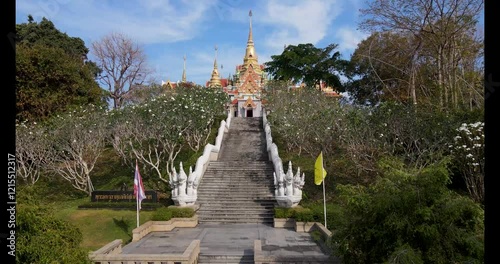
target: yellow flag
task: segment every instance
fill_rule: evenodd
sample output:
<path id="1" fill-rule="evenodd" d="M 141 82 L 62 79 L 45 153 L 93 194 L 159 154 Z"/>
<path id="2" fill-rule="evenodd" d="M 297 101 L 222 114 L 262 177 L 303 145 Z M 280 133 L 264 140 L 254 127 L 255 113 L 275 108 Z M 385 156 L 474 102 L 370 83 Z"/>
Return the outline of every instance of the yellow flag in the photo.
<path id="1" fill-rule="evenodd" d="M 315 178 L 314 180 L 316 185 L 320 185 L 325 177 L 327 173 L 323 166 L 323 161 L 322 152 L 320 152 L 320 153 L 316 160 L 315 164 L 315 168 L 314 170 L 315 174 Z"/>

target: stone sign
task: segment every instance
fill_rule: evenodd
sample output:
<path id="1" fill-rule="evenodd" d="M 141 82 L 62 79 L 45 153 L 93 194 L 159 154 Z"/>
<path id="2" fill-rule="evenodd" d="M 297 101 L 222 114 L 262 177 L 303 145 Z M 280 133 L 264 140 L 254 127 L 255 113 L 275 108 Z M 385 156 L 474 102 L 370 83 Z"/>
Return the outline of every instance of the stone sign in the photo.
<path id="1" fill-rule="evenodd" d="M 136 201 L 133 191 L 99 191 L 97 190 L 92 192 L 91 197 L 91 202 L 132 202 Z M 153 203 L 158 203 L 157 191 L 149 190 L 145 191 L 146 197 L 142 202 Z"/>

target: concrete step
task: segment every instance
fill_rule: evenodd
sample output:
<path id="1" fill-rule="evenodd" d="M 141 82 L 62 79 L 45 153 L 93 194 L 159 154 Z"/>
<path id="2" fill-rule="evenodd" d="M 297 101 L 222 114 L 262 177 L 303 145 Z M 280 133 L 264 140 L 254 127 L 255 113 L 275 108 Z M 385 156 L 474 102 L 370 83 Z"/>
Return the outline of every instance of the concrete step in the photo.
<path id="1" fill-rule="evenodd" d="M 233 211 L 235 212 L 227 211 L 197 211 L 197 215 L 200 216 L 205 217 L 205 218 L 210 216 L 217 217 L 227 217 L 231 218 L 236 217 L 240 218 L 243 217 L 247 218 L 264 217 L 274 217 L 274 212 L 272 211 L 268 211 L 265 210 L 261 211 Z"/>
<path id="2" fill-rule="evenodd" d="M 234 190 L 228 191 L 223 189 L 219 190 L 207 189 L 205 190 L 199 190 L 198 193 L 198 197 L 207 196 L 219 196 L 224 197 L 229 196 L 240 197 L 250 197 L 261 196 L 265 197 L 274 196 L 274 192 L 270 190 L 266 189 L 262 190 L 240 190 L 242 191 Z"/>
<path id="3" fill-rule="evenodd" d="M 258 223 L 272 225 L 274 222 L 273 218 L 252 219 L 215 219 L 203 218 L 199 217 L 199 223 L 215 224 L 226 223 L 253 223 Z"/>
<path id="4" fill-rule="evenodd" d="M 207 263 L 227 263 L 225 264 L 233 263 L 237 264 L 242 263 L 254 263 L 254 258 L 253 254 L 251 255 L 214 255 L 200 254 L 198 259 L 198 263 L 200 264 Z"/>
<path id="5" fill-rule="evenodd" d="M 234 181 L 228 182 L 221 181 L 219 182 L 201 182 L 197 190 L 219 190 L 230 191 L 235 189 L 238 190 L 256 190 L 254 189 L 261 190 L 274 190 L 274 186 L 271 181 L 263 181 L 259 182 L 257 181 L 250 183 Z"/>
<path id="6" fill-rule="evenodd" d="M 219 204 L 212 204 L 214 205 L 208 204 L 202 204 L 198 210 L 198 211 L 203 210 L 234 210 L 238 211 L 243 210 L 273 210 L 275 205 L 271 204 L 264 205 L 248 204 L 244 205 L 230 204 L 223 205 Z"/>
<path id="7" fill-rule="evenodd" d="M 265 195 L 259 194 L 249 195 L 251 194 L 240 194 L 242 195 L 234 194 L 198 194 L 198 199 L 202 199 L 202 200 L 214 198 L 215 199 L 229 199 L 235 201 L 239 199 L 251 199 L 255 200 L 256 199 L 274 199 L 274 195 L 272 194 Z"/>
<path id="8" fill-rule="evenodd" d="M 246 207 L 259 206 L 263 207 L 276 206 L 277 202 L 276 201 L 256 202 L 250 201 L 235 203 L 231 201 L 201 201 L 203 202 L 198 201 L 198 203 L 201 207 L 205 206 L 210 207 L 215 207 L 220 206 L 220 208 L 231 207 Z"/>
<path id="9" fill-rule="evenodd" d="M 225 197 L 226 202 L 227 201 L 232 201 L 233 203 L 242 202 L 262 202 L 273 201 L 274 203 L 275 199 L 274 196 L 265 196 L 263 197 L 232 197 L 231 199 L 227 199 L 230 197 Z M 212 197 L 215 201 L 219 201 L 224 200 L 215 196 L 204 196 L 198 195 L 198 201 L 199 201 L 201 205 L 203 201 L 208 201 L 212 200 Z"/>

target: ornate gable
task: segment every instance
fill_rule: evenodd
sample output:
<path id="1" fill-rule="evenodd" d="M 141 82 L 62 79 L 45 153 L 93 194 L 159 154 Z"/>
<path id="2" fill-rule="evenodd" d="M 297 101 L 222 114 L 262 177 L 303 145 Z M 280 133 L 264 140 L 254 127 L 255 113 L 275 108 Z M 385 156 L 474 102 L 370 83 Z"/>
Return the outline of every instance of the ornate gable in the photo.
<path id="1" fill-rule="evenodd" d="M 244 107 L 247 108 L 256 108 L 256 105 L 254 101 L 253 101 L 251 97 L 248 97 L 248 98 L 244 104 Z"/>

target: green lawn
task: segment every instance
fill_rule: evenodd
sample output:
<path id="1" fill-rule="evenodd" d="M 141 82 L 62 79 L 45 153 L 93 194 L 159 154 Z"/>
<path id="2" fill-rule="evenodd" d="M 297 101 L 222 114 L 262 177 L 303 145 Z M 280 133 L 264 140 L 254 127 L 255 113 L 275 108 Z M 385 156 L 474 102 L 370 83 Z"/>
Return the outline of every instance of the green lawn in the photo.
<path id="1" fill-rule="evenodd" d="M 61 208 L 55 214 L 56 216 L 66 220 L 77 226 L 83 234 L 83 238 L 82 247 L 90 251 L 96 250 L 110 242 L 116 239 L 122 239 L 125 244 L 131 241 L 132 237 L 132 230 L 137 227 L 136 210 L 130 210 L 90 209 L 78 209 L 78 205 L 87 201 L 88 198 L 73 200 L 58 203 L 56 207 Z M 140 211 L 140 224 L 147 222 L 151 217 L 154 211 Z"/>

